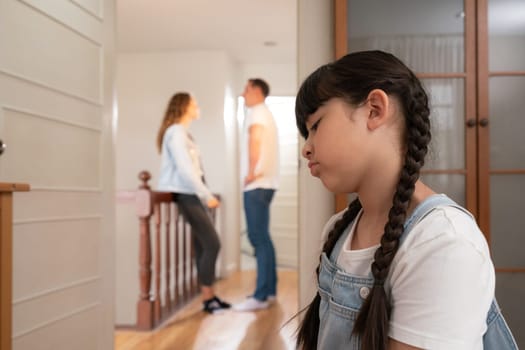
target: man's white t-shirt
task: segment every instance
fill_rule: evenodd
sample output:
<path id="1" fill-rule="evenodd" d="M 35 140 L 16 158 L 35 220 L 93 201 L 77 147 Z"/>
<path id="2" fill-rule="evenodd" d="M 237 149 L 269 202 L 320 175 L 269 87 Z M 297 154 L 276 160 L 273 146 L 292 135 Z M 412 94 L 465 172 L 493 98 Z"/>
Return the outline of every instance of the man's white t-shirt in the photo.
<path id="1" fill-rule="evenodd" d="M 245 192 L 256 188 L 273 189 L 277 189 L 279 181 L 279 158 L 278 133 L 275 121 L 271 112 L 265 104 L 261 103 L 252 107 L 248 112 L 244 124 L 241 160 L 241 181 L 245 178 L 248 173 L 249 167 L 249 130 L 251 126 L 256 124 L 261 125 L 264 129 L 261 142 L 259 161 L 256 166 L 255 173 L 263 175 L 243 188 Z"/>
<path id="2" fill-rule="evenodd" d="M 433 210 L 412 228 L 396 254 L 390 268 L 385 287 L 392 308 L 389 327 L 389 337 L 404 343 L 425 349 L 483 349 L 482 337 L 486 330 L 486 317 L 495 293 L 495 274 L 487 243 L 472 217 L 459 209 L 449 206 L 441 206 Z M 359 250 L 350 250 L 350 243 L 356 226 L 352 224 L 347 230 L 351 230 L 337 259 L 337 265 L 344 271 L 350 274 L 360 276 L 369 276 L 371 272 L 371 265 L 377 246 Z M 344 211 L 333 216 L 324 228 L 323 237 L 327 235 L 335 223 L 342 215 Z M 354 222 L 360 218 L 361 211 Z"/>

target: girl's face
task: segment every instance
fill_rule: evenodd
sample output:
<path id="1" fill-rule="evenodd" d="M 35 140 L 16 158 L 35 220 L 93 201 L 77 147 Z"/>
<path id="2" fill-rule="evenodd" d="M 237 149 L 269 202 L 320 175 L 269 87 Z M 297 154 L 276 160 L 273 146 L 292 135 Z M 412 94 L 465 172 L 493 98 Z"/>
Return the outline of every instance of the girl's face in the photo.
<path id="1" fill-rule="evenodd" d="M 361 182 L 368 172 L 371 154 L 369 132 L 367 128 L 367 121 L 370 111 L 366 104 L 355 107 L 349 105 L 339 98 L 332 98 L 307 119 L 306 126 L 308 130 L 308 136 L 301 154 L 309 161 L 308 165 L 313 176 L 319 177 L 327 189 L 336 193 L 349 193 L 358 191 Z"/>

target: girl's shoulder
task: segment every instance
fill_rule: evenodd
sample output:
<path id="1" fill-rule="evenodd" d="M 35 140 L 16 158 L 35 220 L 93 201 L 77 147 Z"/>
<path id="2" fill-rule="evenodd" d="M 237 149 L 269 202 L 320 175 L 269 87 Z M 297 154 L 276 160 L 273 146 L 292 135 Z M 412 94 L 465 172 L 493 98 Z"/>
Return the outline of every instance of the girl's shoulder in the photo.
<path id="1" fill-rule="evenodd" d="M 393 339 L 423 348 L 479 348 L 469 344 L 475 341 L 481 343 L 481 336 L 486 328 L 486 316 L 494 296 L 495 274 L 486 240 L 472 217 L 461 208 L 444 205 L 435 207 L 408 232 L 393 260 L 389 273 L 389 280 L 386 285 L 393 304 L 391 317 L 389 334 Z"/>
<path id="2" fill-rule="evenodd" d="M 410 231 L 405 233 L 405 237 L 400 249 L 407 250 L 420 249 L 425 247 L 428 249 L 438 249 L 438 247 L 450 244 L 460 244 L 473 249 L 483 256 L 489 257 L 488 243 L 473 217 L 466 211 L 455 206 L 443 205 L 435 208 L 417 223 L 413 227 Z"/>

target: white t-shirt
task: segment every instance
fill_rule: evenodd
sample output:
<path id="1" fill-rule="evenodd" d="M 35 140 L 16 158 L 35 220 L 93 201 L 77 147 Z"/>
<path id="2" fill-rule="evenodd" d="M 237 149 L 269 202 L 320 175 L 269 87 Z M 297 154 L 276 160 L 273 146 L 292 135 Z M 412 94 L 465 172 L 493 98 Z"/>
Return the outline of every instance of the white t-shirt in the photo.
<path id="1" fill-rule="evenodd" d="M 389 337 L 404 343 L 425 349 L 483 349 L 482 337 L 486 330 L 486 317 L 495 292 L 495 274 L 487 243 L 474 220 L 461 210 L 447 205 L 435 209 L 414 226 L 400 247 L 391 265 L 385 286 L 392 308 L 389 329 Z M 374 254 L 378 246 L 360 250 L 350 250 L 350 245 L 355 225 L 351 225 L 349 234 L 337 260 L 337 265 L 347 273 L 360 276 L 369 276 Z M 328 222 L 322 234 L 326 235 L 343 212 L 333 216 Z M 360 212 L 354 221 L 359 220 Z"/>
<path id="2" fill-rule="evenodd" d="M 262 103 L 252 107 L 245 118 L 242 144 L 241 165 L 241 178 L 243 181 L 249 171 L 249 128 L 255 124 L 261 125 L 264 129 L 261 142 L 260 155 L 255 171 L 256 174 L 262 173 L 264 175 L 244 187 L 244 191 L 252 190 L 256 188 L 277 189 L 279 180 L 279 158 L 278 135 L 276 124 L 272 114 L 265 104 Z"/>

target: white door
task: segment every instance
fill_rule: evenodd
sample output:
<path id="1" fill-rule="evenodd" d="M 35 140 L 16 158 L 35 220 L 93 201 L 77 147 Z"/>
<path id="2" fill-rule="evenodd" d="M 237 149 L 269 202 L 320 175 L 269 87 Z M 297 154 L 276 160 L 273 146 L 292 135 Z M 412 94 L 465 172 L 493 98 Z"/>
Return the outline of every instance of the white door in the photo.
<path id="1" fill-rule="evenodd" d="M 28 0 L 0 0 L 0 138 L 8 145 L 0 160 L 0 182 L 30 183 L 32 191 L 14 195 L 13 260 L 13 350 L 35 349 L 111 349 L 113 345 L 113 252 L 114 190 L 112 126 L 113 112 L 114 2 L 110 0 L 70 0 L 50 1 Z"/>

